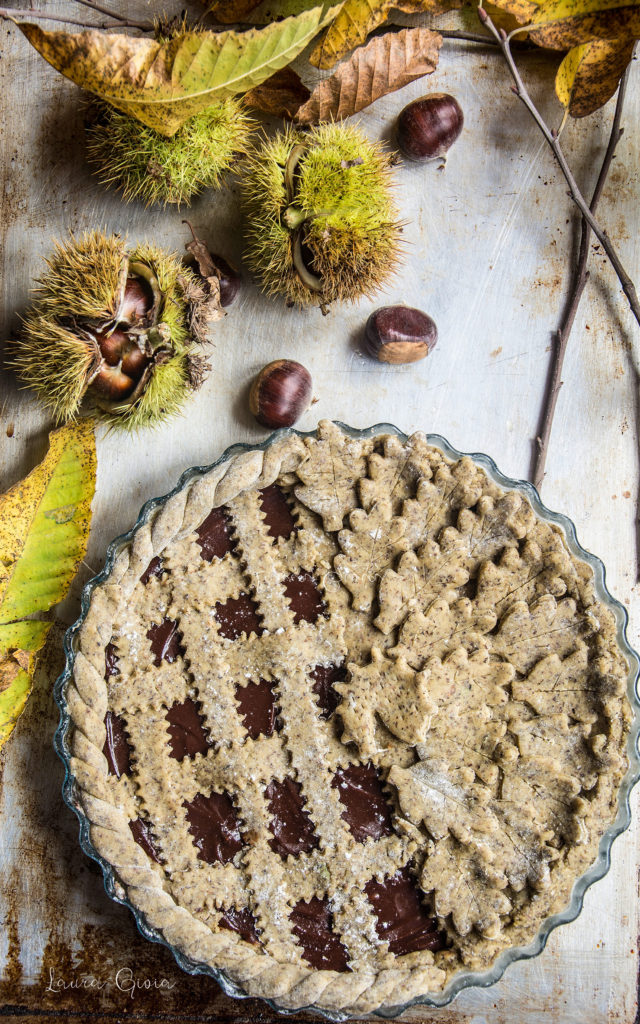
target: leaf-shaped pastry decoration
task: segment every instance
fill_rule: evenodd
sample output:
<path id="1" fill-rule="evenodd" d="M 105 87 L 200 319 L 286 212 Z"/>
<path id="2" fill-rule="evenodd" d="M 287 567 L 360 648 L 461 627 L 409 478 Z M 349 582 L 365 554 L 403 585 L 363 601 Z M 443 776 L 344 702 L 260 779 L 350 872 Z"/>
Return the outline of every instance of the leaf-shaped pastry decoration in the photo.
<path id="1" fill-rule="evenodd" d="M 640 38 L 640 5 L 637 0 L 542 0 L 531 19 L 531 38 L 538 44 L 552 49 L 565 50 L 597 39 L 610 40 L 623 37 L 628 40 Z"/>
<path id="2" fill-rule="evenodd" d="M 6 740 L 25 705 L 30 689 L 36 653 L 44 643 L 51 622 L 28 618 L 36 613 L 46 612 L 64 596 L 86 550 L 91 514 L 91 501 L 94 493 L 96 462 L 92 421 L 82 420 L 56 431 L 51 435 L 49 451 L 41 464 L 0 498 L 0 746 Z"/>
<path id="3" fill-rule="evenodd" d="M 587 116 L 606 103 L 616 91 L 621 76 L 632 57 L 634 45 L 634 38 L 619 38 L 611 40 L 595 40 L 571 49 L 561 63 L 556 75 L 555 86 L 558 99 L 567 108 L 570 115 L 576 118 Z"/>
<path id="4" fill-rule="evenodd" d="M 339 66 L 334 74 L 318 83 L 307 102 L 299 109 L 296 120 L 303 124 L 313 124 L 327 120 L 340 120 L 359 112 L 378 99 L 434 71 L 437 66 L 442 37 L 438 33 L 425 28 L 412 28 L 375 37 L 364 46 L 357 48 L 348 60 Z"/>
<path id="5" fill-rule="evenodd" d="M 303 485 L 295 488 L 296 497 L 311 510 L 321 516 L 326 531 L 340 530 L 348 510 L 357 507 L 356 487 L 358 480 L 364 476 L 367 464 L 362 444 L 348 437 L 333 423 L 324 421 L 319 424 L 317 441 L 308 447 L 308 455 L 295 470 Z"/>
<path id="6" fill-rule="evenodd" d="M 462 6 L 462 0 L 345 0 L 322 40 L 314 49 L 309 57 L 310 63 L 321 69 L 329 69 L 358 46 L 364 44 L 371 32 L 386 21 L 392 9 L 396 9 L 406 13 L 422 13 L 439 14 Z"/>
<path id="7" fill-rule="evenodd" d="M 251 90 L 291 62 L 335 15 L 336 9 L 321 5 L 279 23 L 243 32 L 226 31 L 218 33 L 185 31 L 165 41 L 87 30 L 77 34 L 45 31 L 35 24 L 19 24 L 24 35 L 51 65 L 82 88 L 95 94 L 164 135 L 171 136 L 192 116 L 216 102 Z"/>
<path id="8" fill-rule="evenodd" d="M 419 743 L 425 736 L 430 716 L 436 708 L 428 694 L 425 680 L 411 669 L 402 658 L 394 659 L 387 658 L 377 647 L 371 649 L 371 663 L 365 667 L 350 663 L 348 667 L 350 674 L 348 681 L 335 683 L 334 688 L 343 698 L 337 709 L 344 725 L 343 742 L 355 742 L 361 754 L 366 757 L 376 752 L 378 748 L 375 737 L 377 715 L 394 736 L 410 744 Z"/>

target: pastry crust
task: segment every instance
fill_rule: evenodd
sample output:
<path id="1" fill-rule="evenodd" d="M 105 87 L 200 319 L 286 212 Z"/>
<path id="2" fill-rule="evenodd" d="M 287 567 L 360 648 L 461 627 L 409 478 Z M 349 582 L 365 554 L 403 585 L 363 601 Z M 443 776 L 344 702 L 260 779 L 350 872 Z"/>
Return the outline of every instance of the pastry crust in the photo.
<path id="1" fill-rule="evenodd" d="M 313 438 L 285 437 L 264 450 L 234 456 L 165 501 L 119 554 L 107 580 L 95 588 L 81 629 L 66 699 L 71 719 L 71 768 L 95 849 L 114 870 L 123 895 L 171 945 L 196 963 L 219 969 L 247 994 L 271 999 L 286 1010 L 307 1006 L 359 1015 L 441 991 L 459 969 L 487 969 L 501 951 L 531 942 L 545 918 L 567 905 L 574 881 L 593 863 L 602 834 L 615 817 L 631 715 L 625 692 L 629 668 L 617 642 L 614 615 L 594 596 L 591 567 L 570 553 L 559 528 L 536 516 L 523 493 L 500 489 L 470 457 L 452 461 L 417 433 L 405 442 L 390 434 L 356 441 L 324 421 Z M 405 869 L 448 943 L 396 955 L 381 926 L 371 888 Z M 392 823 L 388 833 L 362 839 L 349 820 L 339 782 L 351 766 L 374 766 Z M 312 968 L 293 911 L 316 900 L 328 908 L 333 947 L 341 945 L 348 970 Z M 303 850 L 287 855 L 274 838 L 274 800 L 288 785 L 297 791 L 310 840 Z M 241 689 L 261 683 L 273 688 L 278 727 L 252 736 L 239 707 Z M 205 559 L 197 531 L 213 510 L 224 507 L 229 549 Z M 226 853 L 206 854 L 195 812 L 214 813 L 229 816 Z M 287 537 L 270 528 L 260 492 L 276 483 L 296 525 Z M 104 755 L 107 717 L 120 721 L 130 757 L 129 769 L 116 774 Z M 196 710 L 189 752 L 175 757 L 169 712 L 189 702 Z M 346 665 L 332 686 L 335 711 L 323 710 L 315 682 L 318 670 Z M 241 603 L 253 630 L 224 636 L 225 615 Z M 149 636 L 161 627 L 174 645 L 172 658 L 153 652 Z M 312 612 L 295 610 L 304 595 Z"/>

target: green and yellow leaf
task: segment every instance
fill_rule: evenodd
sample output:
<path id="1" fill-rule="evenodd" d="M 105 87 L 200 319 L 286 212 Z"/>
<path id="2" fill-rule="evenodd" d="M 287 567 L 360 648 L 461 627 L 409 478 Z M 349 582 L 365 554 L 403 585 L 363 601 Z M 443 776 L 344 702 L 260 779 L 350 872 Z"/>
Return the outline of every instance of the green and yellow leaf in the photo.
<path id="1" fill-rule="evenodd" d="M 320 5 L 284 21 L 244 32 L 184 32 L 164 41 L 89 30 L 77 33 L 43 31 L 38 25 L 26 23 L 18 25 L 24 35 L 51 65 L 72 81 L 165 135 L 170 137 L 192 116 L 216 102 L 249 91 L 290 63 L 335 16 L 337 9 Z"/>
<path id="2" fill-rule="evenodd" d="M 49 452 L 41 464 L 0 498 L 0 746 L 5 742 L 23 709 L 30 691 L 36 653 L 44 643 L 51 623 L 29 617 L 46 611 L 64 597 L 85 553 L 89 531 L 96 470 L 95 442 L 92 421 L 83 420 L 51 433 Z"/>
<path id="3" fill-rule="evenodd" d="M 605 104 L 616 91 L 620 79 L 633 54 L 634 40 L 615 39 L 613 40 L 596 40 L 570 50 L 564 58 L 557 71 L 555 85 L 558 98 L 570 115 L 576 118 L 587 116 Z"/>
<path id="4" fill-rule="evenodd" d="M 599 39 L 609 41 L 616 39 L 640 39 L 640 0 L 542 0 L 530 21 L 534 27 L 530 37 L 539 45 L 554 49 L 565 50 Z"/>
<path id="5" fill-rule="evenodd" d="M 365 43 L 371 32 L 386 21 L 392 9 L 400 10 L 405 13 L 425 13 L 438 14 L 461 7 L 463 0 L 345 0 L 335 18 L 323 38 L 314 49 L 309 57 L 310 63 L 321 69 L 329 69 L 357 47 Z"/>

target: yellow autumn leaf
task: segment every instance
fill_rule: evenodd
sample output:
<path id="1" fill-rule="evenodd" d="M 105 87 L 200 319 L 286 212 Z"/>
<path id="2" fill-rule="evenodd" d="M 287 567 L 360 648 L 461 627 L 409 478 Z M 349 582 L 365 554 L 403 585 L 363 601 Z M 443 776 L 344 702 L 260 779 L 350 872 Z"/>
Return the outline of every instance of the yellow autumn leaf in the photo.
<path id="1" fill-rule="evenodd" d="M 86 549 L 91 517 L 91 502 L 95 487 L 96 459 L 92 421 L 82 420 L 51 433 L 49 451 L 41 464 L 0 498 L 0 746 L 4 743 L 23 709 L 30 691 L 36 653 L 45 641 L 51 622 L 32 618 L 35 614 L 47 611 L 65 595 Z"/>
<path id="2" fill-rule="evenodd" d="M 567 108 L 570 115 L 576 118 L 586 116 L 605 104 L 616 91 L 620 79 L 633 54 L 634 40 L 595 40 L 570 50 L 564 58 L 557 71 L 555 83 L 556 93 L 562 105 Z"/>
<path id="3" fill-rule="evenodd" d="M 246 31 L 201 32 L 185 31 L 169 39 L 159 40 L 91 30 L 75 33 L 42 30 L 38 25 L 25 23 L 18 26 L 28 40 L 54 68 L 81 87 L 98 96 L 166 136 L 171 136 L 192 116 L 219 101 L 249 91 L 290 63 L 335 16 L 337 9 L 320 5 L 280 22 Z"/>
<path id="4" fill-rule="evenodd" d="M 565 50 L 582 45 L 596 39 L 611 41 L 617 39 L 631 40 L 640 38 L 640 0 L 573 0 L 542 0 L 531 19 L 533 30 L 530 37 L 539 45 L 554 49 Z"/>
<path id="5" fill-rule="evenodd" d="M 386 21 L 392 9 L 400 10 L 405 13 L 427 13 L 438 14 L 463 6 L 463 0 L 345 0 L 335 18 L 323 38 L 314 49 L 309 58 L 311 64 L 321 69 L 330 68 L 357 47 L 365 43 L 371 32 Z"/>

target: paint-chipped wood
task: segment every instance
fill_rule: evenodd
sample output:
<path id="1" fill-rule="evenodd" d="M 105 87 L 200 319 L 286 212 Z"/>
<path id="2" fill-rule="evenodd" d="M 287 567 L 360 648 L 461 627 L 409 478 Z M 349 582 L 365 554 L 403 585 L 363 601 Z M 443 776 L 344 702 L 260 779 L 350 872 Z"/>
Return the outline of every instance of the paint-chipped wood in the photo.
<path id="1" fill-rule="evenodd" d="M 280 301 L 263 299 L 249 280 L 225 321 L 215 329 L 211 377 L 179 420 L 133 439 L 101 433 L 93 529 L 85 567 L 58 617 L 69 624 L 77 615 L 79 587 L 101 564 L 107 542 L 132 524 L 143 501 L 172 488 L 184 467 L 211 462 L 231 442 L 264 437 L 247 412 L 248 383 L 263 364 L 282 355 L 302 361 L 312 373 L 317 401 L 299 423 L 308 430 L 323 415 L 361 426 L 381 420 L 442 433 L 461 450 L 487 451 L 507 474 L 522 478 L 528 470 L 551 341 L 569 280 L 569 260 L 576 243 L 576 221 L 565 188 L 541 137 L 510 90 L 506 70 L 497 56 L 446 42 L 437 74 L 378 103 L 360 119 L 371 138 L 389 140 L 394 117 L 404 104 L 430 90 L 456 94 L 465 112 L 465 132 L 451 150 L 446 165 L 398 166 L 397 175 L 407 257 L 403 270 L 376 300 L 322 314 L 287 310 Z M 49 643 L 32 702 L 0 758 L 0 1003 L 0 1019 L 45 1012 L 63 1019 L 131 1019 L 274 1021 L 277 1016 L 262 1003 L 229 1000 L 210 979 L 182 974 L 168 951 L 141 938 L 128 911 L 106 898 L 99 870 L 78 847 L 76 820 L 61 801 L 62 768 L 50 746 L 56 719 L 50 688 L 60 666 L 60 628 Z M 571 338 L 543 488 L 547 504 L 572 516 L 581 542 L 604 558 L 610 589 L 630 608 L 630 641 L 638 646 L 640 617 L 634 513 L 638 489 L 638 333 L 603 254 L 592 247 L 590 280 Z M 180 249 L 189 237 L 180 212 L 127 207 L 101 189 L 84 166 L 81 94 L 37 57 L 12 24 L 0 26 L 0 251 L 0 339 L 14 327 L 54 236 L 99 225 Z M 540 958 L 513 966 L 495 987 L 463 994 L 447 1010 L 409 1010 L 405 1020 L 453 1024 L 632 1024 L 636 1011 L 638 826 L 614 843 L 611 872 L 588 893 L 579 920 L 556 931 Z M 633 68 L 623 135 L 601 205 L 601 216 L 636 281 L 640 278 L 640 133 L 640 68 Z M 425 309 L 439 324 L 439 343 L 428 359 L 408 367 L 381 366 L 361 356 L 357 345 L 366 317 L 376 305 L 400 301 Z M 4 370 L 0 375 L 0 487 L 3 491 L 44 457 L 50 424 L 34 400 Z M 241 255 L 241 219 L 236 184 L 230 190 L 198 199 L 188 216 L 214 249 L 237 264 Z M 608 134 L 612 106 L 566 129 L 562 139 L 579 179 L 589 193 Z M 536 52 L 521 57 L 523 71 L 551 121 L 559 123 L 549 58 Z M 159 5 L 141 0 L 126 10 L 149 17 Z M 51 9 L 84 10 L 70 1 Z M 296 1022 L 318 1018 L 296 1013 Z"/>

